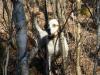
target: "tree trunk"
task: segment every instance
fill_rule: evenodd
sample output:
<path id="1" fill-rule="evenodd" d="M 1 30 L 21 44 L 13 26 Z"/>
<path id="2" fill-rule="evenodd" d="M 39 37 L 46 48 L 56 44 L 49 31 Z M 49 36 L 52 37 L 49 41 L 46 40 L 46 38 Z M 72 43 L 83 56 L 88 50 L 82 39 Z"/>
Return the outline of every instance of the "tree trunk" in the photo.
<path id="1" fill-rule="evenodd" d="M 81 29 L 80 23 L 77 23 L 77 44 L 76 57 L 76 75 L 83 75 L 81 73 L 80 60 L 80 55 L 81 47 L 81 43 L 80 39 L 81 39 L 80 35 L 81 31 L 80 29 Z M 80 12 L 81 6 L 81 0 L 76 0 L 77 12 L 77 18 L 79 19 Z"/>
<path id="2" fill-rule="evenodd" d="M 17 45 L 18 49 L 17 54 L 18 61 L 17 62 L 18 66 L 17 64 L 17 75 L 28 75 L 29 74 L 28 71 L 28 63 L 27 59 L 28 61 L 27 56 L 27 51 L 26 47 L 27 43 L 27 32 L 26 21 L 24 9 L 23 4 L 23 0 L 12 0 L 13 2 L 13 19 L 15 24 L 16 30 L 17 36 L 16 34 Z"/>
<path id="3" fill-rule="evenodd" d="M 6 42 L 6 46 L 5 46 L 6 48 L 4 50 L 3 56 L 2 56 L 3 60 L 2 60 L 3 62 L 2 62 L 2 71 L 3 71 L 3 75 L 7 75 L 8 74 L 8 63 L 9 63 L 9 48 L 10 48 L 9 40 L 11 39 L 10 37 L 11 37 L 11 34 L 10 33 L 11 33 L 11 30 L 10 27 L 11 27 L 11 14 L 7 4 L 7 0 L 2 0 L 2 3 L 3 3 L 3 19 L 5 19 L 6 22 L 8 23 L 6 25 L 7 26 L 7 29 L 6 30 L 8 33 L 9 34 L 9 39 L 7 40 L 7 42 Z M 5 13 L 4 13 L 6 11 L 7 14 L 7 22 L 5 18 Z M 3 58 L 4 57 L 4 58 Z"/>
<path id="4" fill-rule="evenodd" d="M 94 59 L 95 61 L 93 71 L 93 75 L 97 75 L 96 71 L 98 59 L 99 57 L 98 58 L 98 53 L 100 50 L 100 0 L 96 2 L 98 3 L 97 4 L 95 14 L 96 24 L 98 29 L 97 30 L 97 46 L 95 54 L 95 58 Z"/>

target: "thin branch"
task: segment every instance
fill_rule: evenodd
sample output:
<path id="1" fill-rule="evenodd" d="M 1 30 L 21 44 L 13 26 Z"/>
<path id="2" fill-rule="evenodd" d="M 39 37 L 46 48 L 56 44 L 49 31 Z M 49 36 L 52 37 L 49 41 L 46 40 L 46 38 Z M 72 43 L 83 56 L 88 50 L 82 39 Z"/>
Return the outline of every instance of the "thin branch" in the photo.
<path id="1" fill-rule="evenodd" d="M 46 31 L 48 27 L 48 17 L 47 6 L 47 2 L 48 1 L 44 0 L 44 8 L 45 20 L 46 24 L 45 27 Z M 47 30 L 47 32 L 48 32 L 48 31 Z"/>

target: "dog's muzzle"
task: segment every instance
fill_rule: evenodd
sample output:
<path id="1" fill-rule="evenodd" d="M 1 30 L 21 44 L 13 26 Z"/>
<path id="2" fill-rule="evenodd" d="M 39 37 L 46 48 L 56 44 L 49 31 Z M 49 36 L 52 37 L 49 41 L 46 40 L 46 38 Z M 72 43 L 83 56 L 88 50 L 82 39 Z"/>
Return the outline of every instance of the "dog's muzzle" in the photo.
<path id="1" fill-rule="evenodd" d="M 51 34 L 50 28 L 47 28 L 46 30 L 48 34 L 48 35 L 52 35 Z"/>

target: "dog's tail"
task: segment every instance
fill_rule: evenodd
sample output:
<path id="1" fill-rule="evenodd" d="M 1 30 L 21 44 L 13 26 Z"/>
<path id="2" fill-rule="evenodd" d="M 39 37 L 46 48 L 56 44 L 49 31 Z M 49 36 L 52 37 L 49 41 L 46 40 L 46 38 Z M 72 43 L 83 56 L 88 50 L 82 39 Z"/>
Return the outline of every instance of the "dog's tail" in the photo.
<path id="1" fill-rule="evenodd" d="M 35 24 L 35 27 L 38 32 L 39 32 L 40 38 L 42 38 L 48 35 L 48 33 L 40 28 L 39 23 L 38 25 L 37 20 L 36 16 L 34 20 Z"/>

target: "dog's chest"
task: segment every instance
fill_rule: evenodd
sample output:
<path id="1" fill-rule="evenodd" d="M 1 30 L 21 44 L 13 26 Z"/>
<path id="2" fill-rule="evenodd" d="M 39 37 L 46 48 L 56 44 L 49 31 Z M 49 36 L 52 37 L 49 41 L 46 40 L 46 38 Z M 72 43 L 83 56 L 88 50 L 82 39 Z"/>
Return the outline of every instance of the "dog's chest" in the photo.
<path id="1" fill-rule="evenodd" d="M 51 55 L 55 53 L 56 55 L 58 53 L 60 48 L 59 39 L 55 38 L 56 39 L 50 40 L 48 43 L 48 47 L 47 45 L 49 55 Z"/>

